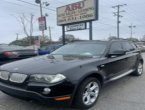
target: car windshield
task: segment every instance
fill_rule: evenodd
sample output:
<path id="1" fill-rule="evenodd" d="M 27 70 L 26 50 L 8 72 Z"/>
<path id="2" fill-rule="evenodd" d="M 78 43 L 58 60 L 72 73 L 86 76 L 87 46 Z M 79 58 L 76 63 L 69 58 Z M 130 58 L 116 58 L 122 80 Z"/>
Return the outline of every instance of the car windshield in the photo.
<path id="1" fill-rule="evenodd" d="M 51 54 L 64 55 L 75 55 L 90 56 L 100 56 L 104 53 L 106 48 L 106 44 L 104 43 L 72 43 L 74 44 L 69 44 L 62 47 L 51 53 Z"/>

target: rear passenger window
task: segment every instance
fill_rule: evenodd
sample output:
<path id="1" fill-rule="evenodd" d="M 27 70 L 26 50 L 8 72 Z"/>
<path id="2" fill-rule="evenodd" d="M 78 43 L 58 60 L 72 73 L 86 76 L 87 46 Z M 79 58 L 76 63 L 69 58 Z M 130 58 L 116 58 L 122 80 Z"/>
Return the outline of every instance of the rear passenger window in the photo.
<path id="1" fill-rule="evenodd" d="M 134 50 L 138 47 L 132 42 L 130 43 L 134 49 Z"/>
<path id="2" fill-rule="evenodd" d="M 113 53 L 115 51 L 123 50 L 123 49 L 120 42 L 116 42 L 112 43 L 112 44 L 110 48 L 110 53 Z"/>
<path id="3" fill-rule="evenodd" d="M 128 51 L 132 51 L 135 50 L 135 49 L 131 43 L 127 42 L 123 42 L 123 44 L 122 42 L 124 50 Z"/>

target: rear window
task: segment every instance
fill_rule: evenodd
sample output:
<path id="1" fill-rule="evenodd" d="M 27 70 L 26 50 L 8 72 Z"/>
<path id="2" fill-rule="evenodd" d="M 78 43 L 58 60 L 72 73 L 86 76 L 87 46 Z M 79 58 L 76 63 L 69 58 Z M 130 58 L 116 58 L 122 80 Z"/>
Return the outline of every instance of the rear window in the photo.
<path id="1" fill-rule="evenodd" d="M 130 43 L 135 50 L 137 47 L 133 42 L 130 42 Z"/>
<path id="2" fill-rule="evenodd" d="M 134 47 L 132 42 L 132 44 L 128 42 L 122 42 L 123 47 L 125 51 L 131 51 L 135 50 L 135 44 Z"/>

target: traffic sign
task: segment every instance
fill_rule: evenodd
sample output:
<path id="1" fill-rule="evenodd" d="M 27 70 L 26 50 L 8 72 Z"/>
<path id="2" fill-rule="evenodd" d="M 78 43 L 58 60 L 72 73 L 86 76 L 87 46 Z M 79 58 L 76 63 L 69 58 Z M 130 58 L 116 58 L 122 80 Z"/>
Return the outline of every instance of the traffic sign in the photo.
<path id="1" fill-rule="evenodd" d="M 39 30 L 42 31 L 47 30 L 46 21 L 46 17 L 43 16 L 38 18 L 39 26 Z"/>

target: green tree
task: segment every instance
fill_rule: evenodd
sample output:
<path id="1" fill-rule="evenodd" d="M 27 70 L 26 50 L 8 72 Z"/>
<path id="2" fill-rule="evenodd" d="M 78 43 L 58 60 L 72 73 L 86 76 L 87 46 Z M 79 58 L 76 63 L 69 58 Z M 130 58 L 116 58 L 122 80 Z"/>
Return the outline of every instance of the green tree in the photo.
<path id="1" fill-rule="evenodd" d="M 119 39 L 115 36 L 111 36 L 107 39 L 110 41 L 110 40 L 114 40 Z"/>
<path id="2" fill-rule="evenodd" d="M 13 45 L 25 46 L 29 46 L 34 45 L 35 41 L 35 37 L 39 37 L 37 36 L 33 36 L 31 37 L 27 37 L 17 40 L 11 42 L 10 44 Z M 41 45 L 42 46 L 43 46 L 47 45 L 51 43 L 48 37 L 49 36 L 44 36 L 46 37 L 39 36 L 40 41 Z M 30 42 L 31 40 L 31 44 Z"/>
<path id="3" fill-rule="evenodd" d="M 69 43 L 70 42 L 76 41 L 77 39 L 77 41 L 81 39 L 77 38 L 75 38 L 75 36 L 70 34 L 66 34 L 65 37 L 65 41 Z M 62 35 L 59 39 L 60 42 L 62 42 Z"/>

